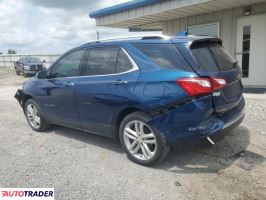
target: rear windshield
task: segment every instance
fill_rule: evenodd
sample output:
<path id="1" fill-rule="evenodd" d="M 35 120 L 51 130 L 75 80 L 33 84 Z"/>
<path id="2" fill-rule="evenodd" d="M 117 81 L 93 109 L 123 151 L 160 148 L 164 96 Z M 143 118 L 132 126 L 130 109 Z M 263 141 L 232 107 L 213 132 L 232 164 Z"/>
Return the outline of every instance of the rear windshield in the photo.
<path id="1" fill-rule="evenodd" d="M 237 63 L 221 45 L 217 43 L 213 42 L 205 43 L 207 42 L 199 42 L 192 46 L 191 49 L 192 53 L 194 57 L 198 63 L 200 68 L 200 70 L 212 72 L 215 71 L 223 71 L 230 70 L 237 67 Z"/>
<path id="2" fill-rule="evenodd" d="M 134 46 L 144 54 L 153 62 L 159 66 L 165 68 L 178 70 L 191 71 L 191 68 L 182 56 L 172 44 L 134 44 Z"/>

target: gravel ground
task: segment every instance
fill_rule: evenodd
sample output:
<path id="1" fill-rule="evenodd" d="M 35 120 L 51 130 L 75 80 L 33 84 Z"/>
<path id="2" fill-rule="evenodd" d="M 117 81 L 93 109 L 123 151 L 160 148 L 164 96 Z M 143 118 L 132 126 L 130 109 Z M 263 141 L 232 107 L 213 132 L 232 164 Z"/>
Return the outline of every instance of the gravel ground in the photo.
<path id="1" fill-rule="evenodd" d="M 246 117 L 243 123 L 232 131 L 222 140 L 213 147 L 202 145 L 191 145 L 184 147 L 177 147 L 162 163 L 151 168 L 140 166 L 129 161 L 117 142 L 102 137 L 66 128 L 55 126 L 48 131 L 43 133 L 34 132 L 28 125 L 19 105 L 13 97 L 18 86 L 27 79 L 22 76 L 16 76 L 14 71 L 0 70 L 0 187 L 50 187 L 55 188 L 56 199 L 73 199 L 77 200 L 88 199 L 212 199 L 266 199 L 266 166 L 265 162 L 266 152 L 266 94 L 245 94 L 246 102 Z"/>

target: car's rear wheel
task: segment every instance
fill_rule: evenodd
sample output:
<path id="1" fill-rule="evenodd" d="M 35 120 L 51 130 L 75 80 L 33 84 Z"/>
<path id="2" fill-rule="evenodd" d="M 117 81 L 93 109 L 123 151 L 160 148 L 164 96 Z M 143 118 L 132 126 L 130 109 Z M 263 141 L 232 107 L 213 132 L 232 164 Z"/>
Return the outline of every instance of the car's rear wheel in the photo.
<path id="1" fill-rule="evenodd" d="M 150 117 L 144 113 L 140 112 L 135 112 L 125 117 L 121 123 L 119 133 L 120 141 L 123 148 L 131 160 L 139 164 L 149 166 L 154 164 L 160 161 L 169 153 L 170 147 L 166 142 L 163 136 L 152 129 L 147 123 L 150 119 Z"/>
<path id="2" fill-rule="evenodd" d="M 30 100 L 27 100 L 24 107 L 24 111 L 28 122 L 31 128 L 34 130 L 39 132 L 44 131 L 49 127 L 49 124 L 42 114 L 41 115 L 40 109 L 36 102 L 32 99 L 28 99 Z"/>

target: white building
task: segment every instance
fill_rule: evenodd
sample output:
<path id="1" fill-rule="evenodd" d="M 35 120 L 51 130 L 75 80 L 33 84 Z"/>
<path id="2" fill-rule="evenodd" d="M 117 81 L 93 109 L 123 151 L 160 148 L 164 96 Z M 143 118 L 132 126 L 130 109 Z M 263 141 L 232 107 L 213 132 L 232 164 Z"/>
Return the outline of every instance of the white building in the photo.
<path id="1" fill-rule="evenodd" d="M 128 28 L 131 30 L 160 30 L 165 34 L 175 34 L 180 31 L 188 30 L 189 33 L 197 35 L 207 35 L 219 37 L 223 39 L 223 46 L 238 60 L 243 72 L 243 82 L 245 86 L 256 87 L 262 87 L 266 88 L 266 0 L 136 0 L 95 11 L 90 13 L 90 17 L 96 19 L 96 25 L 101 26 Z"/>

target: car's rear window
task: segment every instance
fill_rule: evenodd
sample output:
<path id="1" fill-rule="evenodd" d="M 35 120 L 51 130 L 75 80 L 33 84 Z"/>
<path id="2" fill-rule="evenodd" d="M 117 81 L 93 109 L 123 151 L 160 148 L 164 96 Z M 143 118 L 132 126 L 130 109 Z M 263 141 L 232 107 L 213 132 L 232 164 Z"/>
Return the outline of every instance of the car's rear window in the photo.
<path id="1" fill-rule="evenodd" d="M 191 49 L 193 55 L 195 59 L 198 63 L 199 64 L 200 70 L 211 72 L 218 71 L 223 71 L 230 70 L 236 67 L 237 62 L 233 59 L 230 55 L 219 43 L 213 42 L 199 42 L 192 46 Z"/>
<path id="2" fill-rule="evenodd" d="M 179 52 L 177 50 L 173 44 L 134 44 L 134 46 L 144 54 L 152 61 L 159 66 L 165 68 L 178 70 L 191 71 L 191 69 L 189 65 Z"/>

